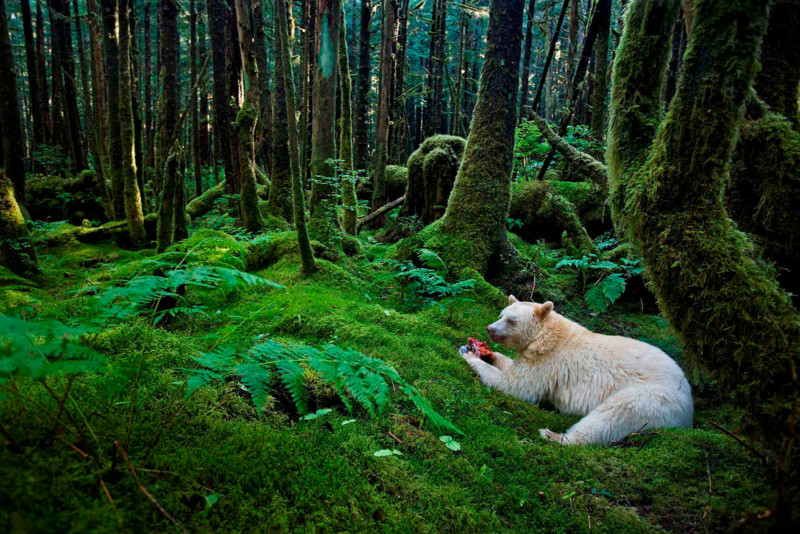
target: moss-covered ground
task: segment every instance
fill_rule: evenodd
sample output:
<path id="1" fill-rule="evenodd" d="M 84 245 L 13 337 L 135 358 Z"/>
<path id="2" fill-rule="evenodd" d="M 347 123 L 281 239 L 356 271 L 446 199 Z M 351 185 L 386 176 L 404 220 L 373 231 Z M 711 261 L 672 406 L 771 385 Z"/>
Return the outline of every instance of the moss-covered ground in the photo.
<path id="1" fill-rule="evenodd" d="M 301 277 L 294 234 L 285 232 L 258 239 L 259 254 L 247 256 L 248 245 L 224 234 L 201 229 L 191 237 L 195 262 L 243 268 L 285 286 L 285 290 L 258 287 L 187 295 L 203 311 L 150 326 L 146 318 L 134 317 L 102 331 L 92 343 L 127 380 L 84 374 L 73 381 L 61 424 L 52 420 L 59 406 L 42 385 L 22 376 L 4 385 L 0 406 L 5 445 L 0 448 L 0 530 L 7 532 L 332 532 L 717 532 L 743 519 L 752 528 L 762 524 L 755 516 L 773 504 L 768 472 L 749 451 L 708 425 L 711 420 L 734 430 L 739 417 L 714 387 L 695 378 L 697 411 L 693 430 L 648 430 L 616 446 L 564 447 L 540 439 L 539 427 L 561 432 L 579 419 L 485 389 L 456 352 L 469 336 L 484 338 L 484 327 L 499 314 L 500 293 L 483 283 L 452 315 L 437 306 L 418 308 L 399 287 L 390 266 L 379 261 L 396 253 L 394 248 L 375 244 L 369 233 L 361 237 L 361 253 L 332 262 L 318 258 L 319 272 L 310 278 Z M 235 379 L 201 388 L 184 401 L 185 369 L 197 367 L 192 357 L 209 348 L 208 334 L 225 331 L 227 342 L 246 347 L 256 338 L 350 347 L 389 363 L 466 435 L 455 437 L 462 449 L 454 453 L 438 437 L 443 433 L 425 422 L 398 391 L 383 415 L 373 418 L 360 408 L 349 414 L 332 389 L 311 376 L 307 398 L 310 409 L 331 408 L 330 414 L 304 421 L 279 385 L 260 419 L 248 395 Z M 0 312 L 22 314 L 27 320 L 80 320 L 88 315 L 88 288 L 112 286 L 142 269 L 153 250 L 127 252 L 107 243 L 88 245 L 69 240 L 38 251 L 43 273 L 36 288 L 0 272 Z M 586 312 L 573 275 L 551 271 L 557 254 L 514 240 L 517 248 L 540 268 L 538 295 L 550 295 L 561 312 L 598 331 L 636 337 L 658 345 L 681 361 L 679 348 L 660 317 L 642 314 L 638 299 L 619 302 L 601 316 Z M 119 441 L 147 491 L 180 526 L 173 525 L 140 490 L 113 441 Z M 69 379 L 49 378 L 47 386 L 62 396 Z M 380 449 L 397 449 L 402 455 L 375 457 Z"/>

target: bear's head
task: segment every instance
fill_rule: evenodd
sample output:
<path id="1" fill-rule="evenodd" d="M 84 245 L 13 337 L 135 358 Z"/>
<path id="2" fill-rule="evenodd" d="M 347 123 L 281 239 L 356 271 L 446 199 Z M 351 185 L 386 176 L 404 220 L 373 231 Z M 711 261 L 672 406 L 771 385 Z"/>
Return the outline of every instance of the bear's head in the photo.
<path id="1" fill-rule="evenodd" d="M 502 311 L 498 320 L 487 327 L 487 333 L 492 340 L 503 345 L 516 348 L 524 348 L 536 338 L 542 328 L 542 324 L 553 309 L 553 303 L 549 301 L 542 304 L 530 302 L 520 302 L 511 294 L 509 300 L 509 305 Z"/>

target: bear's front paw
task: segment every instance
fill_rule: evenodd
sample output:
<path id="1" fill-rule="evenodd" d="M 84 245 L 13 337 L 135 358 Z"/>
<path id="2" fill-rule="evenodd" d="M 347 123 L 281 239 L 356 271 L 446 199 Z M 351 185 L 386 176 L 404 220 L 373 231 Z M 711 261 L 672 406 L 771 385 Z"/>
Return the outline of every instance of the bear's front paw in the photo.
<path id="1" fill-rule="evenodd" d="M 559 443 L 562 443 L 564 438 L 562 434 L 556 433 L 548 429 L 539 429 L 540 436 L 545 439 Z"/>
<path id="2" fill-rule="evenodd" d="M 470 360 L 478 357 L 477 354 L 469 350 L 467 346 L 463 346 L 459 348 L 459 353 L 465 360 L 469 361 Z"/>

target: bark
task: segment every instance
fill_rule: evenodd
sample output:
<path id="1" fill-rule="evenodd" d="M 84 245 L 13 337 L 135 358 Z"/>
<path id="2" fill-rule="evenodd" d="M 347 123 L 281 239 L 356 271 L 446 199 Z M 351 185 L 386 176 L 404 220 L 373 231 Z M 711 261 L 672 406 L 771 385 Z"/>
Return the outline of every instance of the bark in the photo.
<path id="1" fill-rule="evenodd" d="M 289 139 L 290 131 L 287 110 L 285 71 L 282 65 L 282 61 L 276 61 L 272 111 L 273 109 L 272 126 L 272 172 L 270 176 L 272 181 L 270 192 L 269 204 L 271 213 L 276 216 L 283 217 L 287 222 L 292 223 L 294 207 L 292 198 L 293 178 L 291 172 L 291 159 L 289 145 Z M 281 38 L 275 38 L 273 42 L 273 55 L 278 58 L 282 57 Z M 277 13 L 273 13 L 273 19 L 277 21 Z"/>
<path id="2" fill-rule="evenodd" d="M 369 129 L 368 114 L 368 95 L 371 83 L 370 46 L 370 26 L 372 10 L 372 0 L 362 0 L 360 11 L 359 54 L 356 101 L 354 119 L 354 164 L 356 169 L 367 169 L 369 162 L 368 133 Z"/>
<path id="3" fill-rule="evenodd" d="M 464 58 L 466 36 L 466 21 L 467 15 L 466 10 L 462 10 L 461 14 L 459 30 L 459 43 L 457 65 L 456 91 L 454 104 L 453 125 L 452 130 L 454 135 L 460 136 L 462 128 L 462 105 L 464 89 L 465 75 L 465 65 Z M 527 88 L 527 81 L 525 86 Z M 535 0 L 530 1 L 535 2 Z"/>
<path id="4" fill-rule="evenodd" d="M 117 3 L 113 0 L 101 0 L 103 47 L 107 94 L 106 119 L 106 132 L 108 140 L 108 157 L 113 213 L 113 218 L 120 221 L 125 217 L 123 159 L 120 130 L 119 89 L 120 80 L 119 63 L 119 47 L 117 31 Z"/>
<path id="5" fill-rule="evenodd" d="M 146 236 L 141 198 L 136 173 L 134 121 L 133 117 L 132 86 L 131 43 L 132 37 L 129 30 L 129 22 L 132 11 L 132 0 L 120 0 L 119 5 L 118 19 L 119 39 L 119 115 L 122 155 L 122 168 L 124 184 L 124 208 L 129 231 L 132 243 L 137 247 L 143 247 L 146 242 Z"/>
<path id="6" fill-rule="evenodd" d="M 186 155 L 183 151 L 180 156 L 180 161 L 179 165 L 180 169 L 175 186 L 175 193 L 174 220 L 173 243 L 180 241 L 184 239 L 188 238 L 188 223 L 186 211 L 186 197 L 184 184 L 186 177 Z"/>
<path id="7" fill-rule="evenodd" d="M 286 74 L 283 79 L 286 98 L 289 139 L 289 148 L 291 163 L 292 185 L 292 191 L 294 210 L 294 217 L 302 263 L 302 270 L 305 275 L 312 275 L 317 269 L 306 226 L 305 215 L 305 202 L 300 173 L 299 163 L 295 108 L 295 94 L 290 55 L 287 6 L 284 0 L 275 0 L 275 10 L 280 41 L 280 54 L 279 59 L 280 65 L 276 70 L 282 71 Z"/>
<path id="8" fill-rule="evenodd" d="M 800 86 L 800 48 L 797 31 L 800 26 L 800 0 L 778 0 L 771 9 L 768 29 L 765 36 L 761 52 L 761 69 L 755 79 L 755 87 L 759 96 L 772 110 L 785 116 L 792 124 L 795 130 L 800 130 L 800 117 L 798 113 L 798 90 Z"/>
<path id="9" fill-rule="evenodd" d="M 384 4 L 382 44 L 381 44 L 380 87 L 376 133 L 376 142 L 372 175 L 373 189 L 371 207 L 374 212 L 385 203 L 386 173 L 387 155 L 390 115 L 389 117 L 392 82 L 392 77 L 394 72 L 392 48 L 395 38 L 397 5 L 395 0 L 385 0 Z M 378 228 L 384 225 L 384 217 L 378 217 L 371 222 L 371 227 Z"/>
<path id="10" fill-rule="evenodd" d="M 505 229 L 510 197 L 510 175 L 512 166 L 521 50 L 521 35 L 524 0 L 492 0 L 487 37 L 487 46 L 477 102 L 462 162 L 443 219 L 427 230 L 441 232 L 437 239 L 432 239 L 430 245 L 439 248 L 449 259 L 448 265 L 452 265 L 458 271 L 473 269 L 483 274 L 488 271 L 491 258 L 508 246 Z"/>
<path id="11" fill-rule="evenodd" d="M 381 218 L 385 216 L 385 214 L 404 203 L 406 199 L 405 195 L 404 195 L 382 206 L 377 210 L 358 220 L 357 230 L 360 230 L 362 226 L 368 224 L 373 220 L 377 218 Z"/>
<path id="12" fill-rule="evenodd" d="M 172 244 L 174 229 L 174 219 L 176 190 L 178 179 L 178 172 L 179 156 L 176 151 L 172 151 L 167 160 L 164 167 L 163 180 L 159 202 L 157 230 L 157 252 L 160 253 L 164 251 Z M 162 10 L 162 22 L 165 13 Z"/>
<path id="13" fill-rule="evenodd" d="M 227 0 L 227 9 L 225 13 L 226 26 L 225 35 L 225 49 L 226 63 L 225 63 L 228 93 L 227 99 L 232 103 L 231 116 L 232 123 L 236 120 L 236 115 L 243 100 L 242 59 L 239 47 L 238 31 L 235 10 L 235 0 Z M 237 195 L 241 193 L 242 181 L 240 174 L 241 163 L 240 159 L 241 149 L 236 127 L 231 123 L 230 129 L 228 157 L 231 165 L 230 172 L 226 169 L 226 182 L 228 186 L 228 194 Z M 235 205 L 235 211 L 239 212 L 239 205 Z"/>
<path id="14" fill-rule="evenodd" d="M 538 81 L 537 88 L 531 108 L 532 113 L 537 111 L 541 100 L 542 94 L 547 78 L 561 30 L 568 5 L 570 0 L 564 0 L 555 28 L 546 59 L 541 74 Z"/>
<path id="15" fill-rule="evenodd" d="M 351 104 L 351 92 L 352 88 L 347 50 L 347 40 L 346 19 L 344 9 L 344 1 L 342 4 L 339 37 L 339 73 L 341 121 L 339 149 L 339 157 L 342 174 L 341 181 L 343 206 L 342 227 L 347 234 L 357 235 L 357 202 L 355 186 L 356 176 L 352 171 L 354 170 Z"/>
<path id="16" fill-rule="evenodd" d="M 14 186 L 4 173 L 0 173 L 0 266 L 5 267 L 17 275 L 28 278 L 37 275 L 39 271 L 35 249 L 31 240 L 20 208 L 15 198 Z M 0 11 L 2 15 L 0 23 L 0 46 L 5 40 L 4 36 L 8 36 L 7 24 L 5 14 L 5 0 L 0 0 Z"/>
<path id="17" fill-rule="evenodd" d="M 36 24 L 37 30 L 36 46 L 37 54 L 37 63 L 36 68 L 38 80 L 40 85 L 39 89 L 40 93 L 39 98 L 45 131 L 44 134 L 44 142 L 50 141 L 50 132 L 52 132 L 52 125 L 50 113 L 49 95 L 47 81 L 44 22 L 42 9 L 41 0 L 37 0 L 37 20 Z"/>
<path id="18" fill-rule="evenodd" d="M 207 166 L 211 164 L 211 148 L 209 134 L 209 103 L 207 85 L 204 81 L 199 90 L 200 94 L 199 105 L 199 125 L 200 131 L 199 135 L 200 155 L 200 163 Z M 208 27 L 206 21 L 208 19 L 202 16 L 203 9 L 205 9 L 205 3 L 201 3 L 197 8 L 201 14 L 201 21 L 203 30 L 199 39 L 198 50 L 198 57 L 205 58 L 207 54 L 207 39 Z"/>
<path id="19" fill-rule="evenodd" d="M 3 163 L 7 177 L 13 185 L 14 193 L 18 199 L 25 199 L 24 139 L 18 97 L 16 72 L 10 38 L 5 0 L 0 0 L 0 125 L 2 125 Z M 10 209 L 10 201 L 3 201 L 8 203 L 6 209 Z"/>
<path id="20" fill-rule="evenodd" d="M 566 64 L 566 78 L 567 82 L 565 100 L 568 101 L 573 99 L 572 88 L 569 83 L 574 77 L 573 69 L 575 66 L 575 56 L 577 49 L 579 22 L 578 18 L 579 0 L 570 0 L 569 36 L 569 40 Z"/>
<path id="21" fill-rule="evenodd" d="M 20 3 L 22 13 L 25 42 L 26 62 L 29 84 L 29 91 L 33 128 L 33 139 L 34 147 L 44 143 L 45 135 L 45 127 L 41 104 L 41 98 L 40 79 L 37 64 L 36 51 L 36 45 L 34 41 L 33 32 L 32 15 L 29 0 L 21 0 Z M 37 27 L 38 32 L 44 31 L 42 27 Z"/>
<path id="22" fill-rule="evenodd" d="M 51 16 L 51 27 L 53 39 L 53 49 L 57 59 L 54 63 L 55 76 L 59 79 L 60 86 L 63 90 L 62 101 L 68 134 L 68 140 L 73 158 L 73 170 L 77 172 L 87 167 L 82 142 L 81 128 L 77 100 L 77 93 L 75 85 L 76 76 L 73 57 L 72 38 L 72 33 L 70 25 L 70 9 L 67 0 L 48 0 L 48 6 L 57 16 Z"/>
<path id="23" fill-rule="evenodd" d="M 145 2 L 144 9 L 143 31 L 144 33 L 144 105 L 145 123 L 144 130 L 147 149 L 145 167 L 153 167 L 154 151 L 154 132 L 152 112 L 151 81 L 151 60 L 152 56 L 151 49 L 151 2 Z"/>
<path id="24" fill-rule="evenodd" d="M 408 35 L 409 0 L 400 0 L 398 12 L 398 21 L 397 40 L 395 50 L 395 59 L 391 107 L 391 115 L 389 140 L 389 162 L 401 165 L 405 163 L 407 156 L 405 149 L 405 140 L 407 136 L 407 123 L 405 116 L 406 99 L 403 94 L 404 90 L 407 39 Z"/>
<path id="25" fill-rule="evenodd" d="M 536 0 L 530 0 L 527 12 L 527 23 L 525 33 L 525 39 L 523 59 L 520 100 L 519 115 L 518 120 L 521 121 L 527 116 L 526 110 L 528 95 L 528 89 L 530 77 L 531 56 L 533 36 L 533 28 Z"/>
<path id="26" fill-rule="evenodd" d="M 428 102 L 425 109 L 424 128 L 426 138 L 438 133 L 444 132 L 442 125 L 443 117 L 442 112 L 444 59 L 444 49 L 447 7 L 447 0 L 434 0 L 431 25 L 428 69 L 428 76 L 426 82 L 426 98 Z"/>
<path id="27" fill-rule="evenodd" d="M 260 107 L 260 95 L 259 76 L 254 49 L 251 0 L 235 0 L 240 55 L 247 80 L 247 90 L 245 98 L 237 114 L 235 126 L 238 137 L 239 151 L 238 155 L 240 187 L 240 205 L 244 227 L 250 232 L 257 233 L 263 228 L 263 222 L 258 204 L 256 189 L 255 162 L 255 130 L 258 123 L 258 111 Z"/>
<path id="28" fill-rule="evenodd" d="M 664 121 L 658 121 L 660 108 L 646 117 L 658 132 L 650 144 L 640 137 L 641 110 L 620 107 L 635 96 L 646 102 L 660 98 L 678 2 L 657 3 L 645 0 L 633 3 L 627 13 L 625 30 L 615 66 L 612 133 L 629 132 L 624 153 L 615 155 L 610 177 L 614 186 L 630 192 L 615 216 L 625 223 L 634 244 L 641 251 L 649 281 L 665 318 L 678 334 L 688 357 L 708 370 L 715 383 L 747 412 L 744 430 L 759 439 L 777 456 L 778 488 L 780 493 L 785 469 L 798 469 L 791 459 L 796 456 L 798 385 L 794 358 L 800 351 L 800 316 L 769 270 L 757 261 L 751 242 L 731 224 L 722 201 L 746 95 L 757 69 L 759 44 L 767 26 L 767 0 L 699 1 L 676 94 Z M 640 86 L 634 84 L 643 52 L 630 45 L 643 41 L 660 46 L 659 63 L 649 62 L 650 80 Z M 612 145 L 619 149 L 622 137 Z"/>
<path id="29" fill-rule="evenodd" d="M 191 131 L 192 163 L 195 186 L 195 196 L 200 196 L 202 193 L 202 177 L 199 153 L 200 149 L 199 130 L 198 95 L 197 91 L 193 91 L 190 95 L 191 117 Z M 190 82 L 192 86 L 195 86 L 197 79 L 197 12 L 195 0 L 190 0 L 189 6 L 190 20 Z"/>
<path id="30" fill-rule="evenodd" d="M 226 50 L 225 35 L 226 31 L 225 12 L 225 0 L 208 0 L 208 15 L 213 65 L 213 127 L 215 139 L 219 144 L 219 155 L 223 162 L 226 180 L 231 180 L 234 175 L 231 148 L 231 124 L 234 118 L 230 106 L 230 94 L 228 90 L 228 80 L 226 76 Z M 230 192 L 232 186 L 228 184 Z"/>
<path id="31" fill-rule="evenodd" d="M 259 123 L 257 127 L 257 153 L 261 155 L 260 159 L 265 163 L 264 167 L 269 175 L 272 176 L 272 164 L 271 160 L 272 148 L 272 97 L 270 89 L 270 81 L 269 77 L 270 71 L 267 55 L 264 14 L 264 5 L 261 0 L 253 4 L 254 34 L 254 46 L 259 76 L 260 99 L 259 106 Z"/>
<path id="32" fill-rule="evenodd" d="M 338 199 L 338 187 L 335 168 L 329 161 L 336 158 L 335 134 L 335 115 L 337 84 L 337 63 L 341 0 L 316 0 L 314 57 L 315 61 L 312 124 L 312 154 L 311 163 L 312 189 L 310 210 L 311 214 L 311 225 L 323 243 L 329 243 L 339 228 L 336 212 Z"/>
<path id="33" fill-rule="evenodd" d="M 607 95 L 607 68 L 608 44 L 611 20 L 611 9 L 599 11 L 598 16 L 600 16 L 596 51 L 595 56 L 596 60 L 594 76 L 594 85 L 591 97 L 591 132 L 594 139 L 602 142 L 604 137 L 605 117 L 605 110 Z"/>

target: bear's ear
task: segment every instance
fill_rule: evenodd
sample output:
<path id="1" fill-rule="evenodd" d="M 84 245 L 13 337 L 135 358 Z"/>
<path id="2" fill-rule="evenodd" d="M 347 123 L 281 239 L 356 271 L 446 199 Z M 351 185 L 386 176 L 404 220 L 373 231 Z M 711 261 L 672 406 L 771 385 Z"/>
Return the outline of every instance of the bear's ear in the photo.
<path id="1" fill-rule="evenodd" d="M 513 295 L 509 295 L 509 305 L 512 305 L 520 301 Z"/>
<path id="2" fill-rule="evenodd" d="M 550 300 L 537 307 L 535 313 L 540 320 L 545 318 L 553 309 L 553 304 Z"/>

